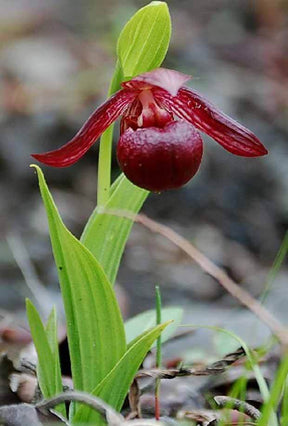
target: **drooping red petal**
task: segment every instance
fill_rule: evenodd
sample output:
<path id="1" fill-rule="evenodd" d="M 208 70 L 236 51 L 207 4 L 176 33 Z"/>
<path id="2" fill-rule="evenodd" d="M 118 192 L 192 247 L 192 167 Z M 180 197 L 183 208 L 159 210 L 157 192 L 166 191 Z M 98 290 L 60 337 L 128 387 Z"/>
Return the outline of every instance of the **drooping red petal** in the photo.
<path id="1" fill-rule="evenodd" d="M 192 77 L 190 76 L 174 70 L 163 68 L 157 68 L 157 69 L 141 74 L 128 81 L 121 84 L 123 87 L 141 90 L 149 89 L 155 86 L 159 87 L 169 92 L 173 96 L 175 96 L 180 88 L 186 82 Z"/>
<path id="2" fill-rule="evenodd" d="M 236 155 L 247 157 L 255 157 L 264 155 L 268 153 L 266 149 L 256 136 L 249 130 L 219 110 L 199 94 L 187 88 L 183 87 L 178 92 L 177 96 L 173 97 L 166 91 L 159 89 L 152 91 L 155 97 L 163 106 L 171 109 L 175 114 L 191 123 L 196 127 L 210 136 L 227 150 Z"/>
<path id="3" fill-rule="evenodd" d="M 32 154 L 32 157 L 47 165 L 57 167 L 66 167 L 71 165 L 78 161 L 95 142 L 98 138 L 123 112 L 129 103 L 133 101 L 137 95 L 137 93 L 127 89 L 122 89 L 116 93 L 100 106 L 95 111 L 88 119 L 72 140 L 67 143 L 60 148 L 55 150 L 40 154 Z"/>
<path id="4" fill-rule="evenodd" d="M 117 145 L 117 158 L 121 169 L 130 181 L 140 187 L 157 192 L 180 187 L 189 181 L 196 173 L 201 163 L 203 149 L 201 136 L 194 126 L 182 120 L 170 122 L 164 128 L 151 127 L 134 130 L 130 128 L 123 133 Z"/>

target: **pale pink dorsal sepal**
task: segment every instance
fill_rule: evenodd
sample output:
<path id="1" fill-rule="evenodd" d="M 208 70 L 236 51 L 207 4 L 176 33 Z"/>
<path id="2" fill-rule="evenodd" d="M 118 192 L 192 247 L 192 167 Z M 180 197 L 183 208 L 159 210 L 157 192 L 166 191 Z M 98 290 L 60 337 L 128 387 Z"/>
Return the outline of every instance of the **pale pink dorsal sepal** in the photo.
<path id="1" fill-rule="evenodd" d="M 154 70 L 140 75 L 134 78 L 129 81 L 122 83 L 122 87 L 124 87 L 142 90 L 146 88 L 152 89 L 154 85 L 155 86 L 159 87 L 169 92 L 172 96 L 176 96 L 179 90 L 183 85 L 186 82 L 191 79 L 191 76 L 182 73 L 177 71 L 163 68 L 159 68 Z"/>

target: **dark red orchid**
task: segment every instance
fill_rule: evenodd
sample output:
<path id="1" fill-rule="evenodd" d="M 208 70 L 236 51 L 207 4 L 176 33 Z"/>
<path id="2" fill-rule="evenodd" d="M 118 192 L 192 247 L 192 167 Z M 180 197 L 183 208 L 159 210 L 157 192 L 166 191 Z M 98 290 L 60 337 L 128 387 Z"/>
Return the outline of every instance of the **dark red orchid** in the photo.
<path id="1" fill-rule="evenodd" d="M 253 133 L 217 109 L 199 94 L 182 85 L 191 78 L 176 71 L 160 68 L 140 75 L 122 84 L 122 88 L 99 107 L 95 111 L 71 141 L 56 150 L 41 154 L 34 154 L 33 157 L 45 164 L 57 167 L 65 167 L 77 162 L 95 142 L 98 137 L 121 115 L 121 135 L 117 147 L 117 156 L 120 167 L 129 180 L 140 187 L 153 191 L 160 191 L 180 187 L 186 183 L 194 176 L 198 169 L 201 161 L 203 149 L 201 136 L 196 129 L 203 131 L 210 136 L 227 150 L 236 155 L 248 157 L 255 157 L 267 154 L 267 150 Z"/>

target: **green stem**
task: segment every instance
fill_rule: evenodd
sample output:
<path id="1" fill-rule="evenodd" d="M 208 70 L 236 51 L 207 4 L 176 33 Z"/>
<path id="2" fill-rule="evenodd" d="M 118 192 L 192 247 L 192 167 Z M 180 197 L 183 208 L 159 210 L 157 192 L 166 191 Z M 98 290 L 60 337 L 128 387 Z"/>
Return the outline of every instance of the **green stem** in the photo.
<path id="1" fill-rule="evenodd" d="M 269 424 L 270 426 L 278 425 L 277 418 L 275 413 L 278 407 L 281 394 L 285 385 L 288 373 L 288 358 L 287 354 L 284 354 L 281 362 L 277 370 L 275 378 L 273 383 L 270 389 L 269 399 L 267 399 L 264 403 L 262 411 L 262 415 L 260 419 L 259 423 L 256 424 L 259 426 L 265 426 Z M 282 419 L 281 425 L 287 425 L 286 420 Z"/>
<path id="2" fill-rule="evenodd" d="M 160 419 L 160 399 L 159 401 L 160 389 L 161 381 L 158 377 L 156 380 L 155 389 L 155 418 L 158 422 Z M 161 311 L 162 307 L 161 296 L 160 290 L 158 285 L 155 287 L 156 297 L 156 325 L 162 324 L 161 323 Z M 162 350 L 161 333 L 160 335 L 157 339 L 156 350 L 156 368 L 161 368 L 162 360 Z"/>
<path id="3" fill-rule="evenodd" d="M 283 396 L 282 401 L 281 420 L 281 426 L 283 426 L 286 424 L 288 424 L 288 377 L 286 376 L 284 383 Z"/>
<path id="4" fill-rule="evenodd" d="M 97 206 L 104 206 L 109 199 L 111 182 L 111 160 L 112 152 L 113 132 L 114 124 L 112 124 L 102 135 L 100 139 L 99 155 L 98 164 L 98 176 L 97 199 Z M 118 60 L 115 67 L 114 75 L 112 79 L 110 85 L 108 92 L 108 97 L 117 91 L 123 78 L 121 66 Z"/>
<path id="5" fill-rule="evenodd" d="M 97 199 L 97 203 L 98 207 L 105 205 L 109 198 L 110 189 L 111 183 L 111 159 L 112 151 L 113 131 L 114 125 L 112 124 L 102 135 L 100 141 L 99 153 L 98 166 L 98 176 Z"/>
<path id="6" fill-rule="evenodd" d="M 159 286 L 155 286 L 156 298 L 156 325 L 160 325 L 162 320 L 161 317 L 162 304 L 161 299 L 161 295 L 160 291 Z M 157 368 L 161 368 L 162 360 L 161 335 L 161 333 L 157 339 L 156 354 L 156 366 Z"/>

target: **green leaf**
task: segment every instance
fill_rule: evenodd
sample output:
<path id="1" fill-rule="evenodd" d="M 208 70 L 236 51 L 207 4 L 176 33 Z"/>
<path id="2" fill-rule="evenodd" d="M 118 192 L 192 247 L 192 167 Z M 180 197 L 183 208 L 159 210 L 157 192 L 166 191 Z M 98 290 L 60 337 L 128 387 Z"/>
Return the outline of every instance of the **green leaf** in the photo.
<path id="1" fill-rule="evenodd" d="M 286 231 L 283 240 L 276 256 L 273 263 L 272 267 L 269 272 L 266 280 L 265 287 L 261 295 L 260 300 L 263 305 L 265 301 L 269 295 L 269 293 L 272 288 L 274 281 L 277 276 L 282 265 L 288 253 L 288 231 Z"/>
<path id="2" fill-rule="evenodd" d="M 110 282 L 113 284 L 115 280 L 123 252 L 133 224 L 133 220 L 123 217 L 103 213 L 103 208 L 96 207 L 89 220 L 84 230 L 81 241 L 91 252 L 102 266 Z M 104 207 L 104 210 L 119 211 L 137 213 L 142 206 L 149 193 L 149 192 L 133 185 L 122 173 L 111 188 L 111 195 L 107 203 Z"/>
<path id="3" fill-rule="evenodd" d="M 53 356 L 53 362 L 55 374 L 55 381 L 56 383 L 59 379 L 60 376 L 60 381 L 61 387 L 59 387 L 59 392 L 62 391 L 62 386 L 61 373 L 59 353 L 58 336 L 57 320 L 57 316 L 55 307 L 53 307 L 46 324 L 45 331 L 48 343 L 50 347 L 52 356 Z"/>
<path id="4" fill-rule="evenodd" d="M 149 329 L 156 324 L 156 314 L 155 310 L 148 310 L 141 313 L 126 321 L 125 326 L 126 340 L 128 344 L 140 334 L 140 333 Z M 161 336 L 162 343 L 168 340 L 174 333 L 178 327 L 182 320 L 183 314 L 183 309 L 178 307 L 168 307 L 161 310 L 162 321 L 167 322 L 165 321 L 173 320 L 169 327 L 167 327 Z"/>
<path id="5" fill-rule="evenodd" d="M 111 371 L 93 391 L 92 394 L 101 398 L 119 412 L 120 411 L 133 379 L 152 344 L 170 322 L 166 322 L 155 327 L 147 331 L 134 340 L 133 344 L 129 348 L 123 356 Z M 99 415 L 87 407 L 81 406 L 77 412 L 73 420 L 73 424 L 78 422 L 83 424 L 92 423 L 99 425 L 103 424 L 100 419 Z"/>
<path id="6" fill-rule="evenodd" d="M 275 415 L 277 411 L 281 400 L 287 405 L 287 401 L 284 402 L 283 395 L 283 391 L 285 387 L 287 381 L 288 371 L 288 357 L 285 353 L 277 369 L 274 380 L 270 388 L 270 392 L 269 397 L 264 403 L 262 407 L 262 415 L 260 419 L 257 424 L 257 426 L 265 426 L 271 424 Z M 282 417 L 281 425 L 287 425 L 287 406 L 285 409 L 285 413 L 281 413 L 286 415 L 285 421 Z M 275 422 L 278 425 L 279 424 Z"/>
<path id="7" fill-rule="evenodd" d="M 26 305 L 27 315 L 31 332 L 31 333 L 38 357 L 37 374 L 40 388 L 44 398 L 49 398 L 63 391 L 58 349 L 57 328 L 57 321 L 55 307 L 52 311 L 47 322 L 46 331 L 42 322 L 39 314 L 31 301 L 27 298 Z M 56 410 L 65 415 L 66 411 L 64 405 L 61 404 Z"/>
<path id="8" fill-rule="evenodd" d="M 52 353 L 56 353 L 58 351 L 58 347 L 57 326 L 57 318 L 56 311 L 55 307 L 53 307 L 46 323 L 46 325 L 45 330 L 48 342 L 51 349 Z"/>
<path id="9" fill-rule="evenodd" d="M 171 23 L 168 6 L 166 2 L 156 1 L 152 1 L 151 3 L 137 11 L 127 23 L 120 34 L 117 45 L 117 54 L 123 70 L 124 78 L 133 77 L 137 75 L 151 70 L 160 66 L 165 58 L 169 45 L 171 34 Z"/>
<path id="10" fill-rule="evenodd" d="M 91 391 L 107 374 L 124 354 L 126 349 L 125 335 L 123 322 L 114 292 L 101 266 L 91 253 L 67 230 L 60 217 L 44 178 L 42 171 L 38 166 L 34 166 L 38 174 L 39 184 L 48 219 L 53 252 L 58 271 L 59 278 L 66 315 L 68 339 L 74 388 L 78 390 Z"/>

